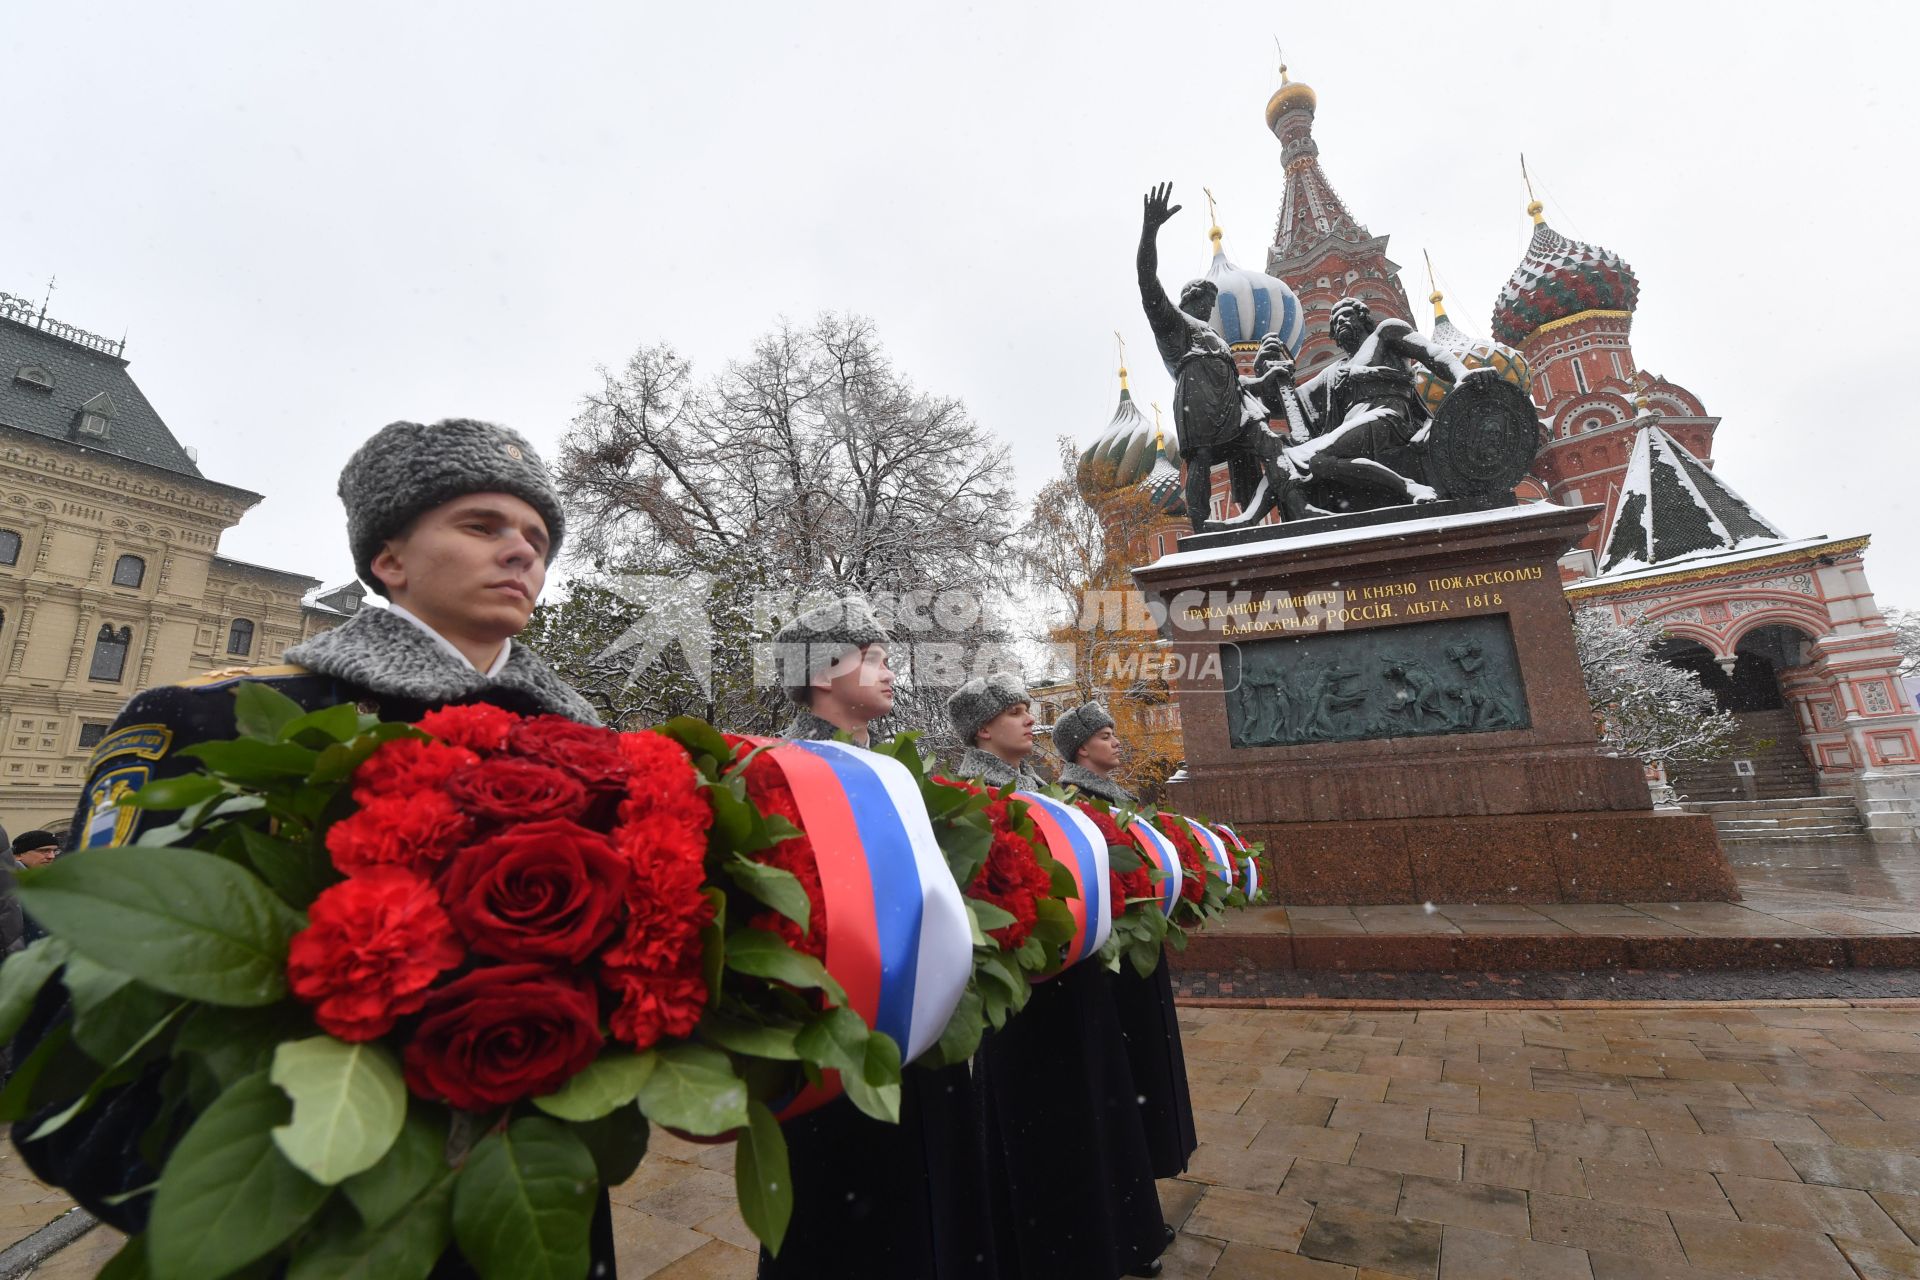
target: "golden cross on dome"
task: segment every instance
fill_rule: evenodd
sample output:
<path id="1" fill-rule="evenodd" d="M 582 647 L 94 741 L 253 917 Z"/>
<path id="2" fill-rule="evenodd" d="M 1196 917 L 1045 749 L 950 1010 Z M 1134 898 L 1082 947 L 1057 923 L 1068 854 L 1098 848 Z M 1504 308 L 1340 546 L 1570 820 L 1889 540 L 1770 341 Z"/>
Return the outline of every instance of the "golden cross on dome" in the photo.
<path id="1" fill-rule="evenodd" d="M 1114 333 L 1117 345 L 1119 357 L 1119 373 L 1122 389 L 1127 390 L 1128 371 L 1126 367 L 1125 346 L 1125 339 L 1117 329 Z"/>
<path id="2" fill-rule="evenodd" d="M 1536 225 L 1544 222 L 1542 211 L 1543 207 L 1542 202 L 1535 196 L 1525 162 L 1524 153 L 1520 154 L 1520 162 L 1523 178 L 1529 197 L 1529 203 L 1527 211 Z"/>
<path id="3" fill-rule="evenodd" d="M 1223 233 L 1218 223 L 1216 208 L 1216 198 L 1209 187 L 1202 187 L 1209 207 L 1209 220 L 1211 224 L 1209 235 L 1216 253 L 1221 252 L 1221 244 Z"/>

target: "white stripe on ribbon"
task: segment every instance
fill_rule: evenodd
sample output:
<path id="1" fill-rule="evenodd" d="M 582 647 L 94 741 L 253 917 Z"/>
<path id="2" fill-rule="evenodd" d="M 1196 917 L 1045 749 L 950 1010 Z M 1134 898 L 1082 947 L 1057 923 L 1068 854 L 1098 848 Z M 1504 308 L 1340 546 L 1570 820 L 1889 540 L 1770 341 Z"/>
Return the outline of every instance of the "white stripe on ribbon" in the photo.
<path id="1" fill-rule="evenodd" d="M 1017 796 L 1031 806 L 1042 807 L 1058 821 L 1071 825 L 1070 840 L 1076 831 L 1085 844 L 1085 850 L 1048 851 L 1060 862 L 1068 866 L 1080 887 L 1088 937 L 1082 937 L 1068 963 L 1091 956 L 1105 943 L 1111 932 L 1111 896 L 1110 863 L 1106 839 L 1094 822 L 1076 807 L 1033 792 L 1015 792 Z M 1086 884 L 1078 861 L 1083 855 L 1092 863 L 1092 884 Z"/>

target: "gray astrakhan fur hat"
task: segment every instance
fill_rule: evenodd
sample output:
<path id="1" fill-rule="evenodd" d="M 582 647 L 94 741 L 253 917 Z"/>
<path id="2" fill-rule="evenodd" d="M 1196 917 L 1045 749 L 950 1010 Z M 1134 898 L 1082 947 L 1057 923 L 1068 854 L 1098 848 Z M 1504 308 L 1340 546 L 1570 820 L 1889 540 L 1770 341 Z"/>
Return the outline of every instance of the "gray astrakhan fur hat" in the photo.
<path id="1" fill-rule="evenodd" d="M 1113 727 L 1115 721 L 1105 707 L 1095 702 L 1089 702 L 1059 715 L 1053 727 L 1053 744 L 1063 763 L 1073 764 L 1081 747 L 1103 728 Z"/>
<path id="2" fill-rule="evenodd" d="M 865 598 L 855 595 L 836 600 L 802 613 L 781 627 L 773 639 L 775 670 L 782 676 L 787 697 L 797 705 L 809 705 L 811 681 L 845 656 L 849 650 L 889 642 L 890 637 Z"/>
<path id="3" fill-rule="evenodd" d="M 1010 708 L 1031 701 L 1023 679 L 1012 672 L 1001 672 L 985 677 L 973 677 L 948 697 L 947 705 L 957 734 L 964 746 L 974 746 L 976 733 L 987 723 Z"/>
<path id="4" fill-rule="evenodd" d="M 564 532 L 564 517 L 558 492 L 549 471 L 526 439 L 509 428 L 472 419 L 446 419 L 430 425 L 399 420 L 381 429 L 354 453 L 340 475 L 338 491 L 347 513 L 350 545 L 358 577 L 376 591 L 387 594 L 370 567 L 386 541 L 402 533 L 419 514 L 469 493 L 500 492 L 520 498 L 534 508 L 546 523 L 549 541 L 546 559 L 550 565 L 559 552 Z"/>

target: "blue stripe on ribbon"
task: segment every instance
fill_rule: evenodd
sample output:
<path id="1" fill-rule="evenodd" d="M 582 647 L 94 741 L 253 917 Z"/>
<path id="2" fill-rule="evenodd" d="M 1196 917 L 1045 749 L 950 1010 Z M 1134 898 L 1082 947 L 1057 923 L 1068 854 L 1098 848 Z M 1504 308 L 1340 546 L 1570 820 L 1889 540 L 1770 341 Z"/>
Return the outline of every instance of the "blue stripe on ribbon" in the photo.
<path id="1" fill-rule="evenodd" d="M 1244 342 L 1244 330 L 1241 322 L 1238 297 L 1222 289 L 1217 298 L 1217 305 L 1220 311 L 1226 339 L 1231 344 Z"/>
<path id="2" fill-rule="evenodd" d="M 1289 348 L 1297 354 L 1301 336 L 1300 331 L 1304 326 L 1299 321 L 1297 300 L 1290 290 L 1282 299 L 1283 306 L 1281 323 L 1278 331 Z"/>
<path id="3" fill-rule="evenodd" d="M 806 740 L 789 744 L 809 751 L 827 763 L 843 788 L 865 849 L 874 896 L 875 916 L 882 970 L 876 1028 L 892 1037 L 904 1052 L 910 1040 L 922 924 L 922 888 L 911 841 L 885 784 L 856 753 L 837 750 Z"/>
<path id="4" fill-rule="evenodd" d="M 1168 838 L 1142 817 L 1136 820 L 1144 834 L 1144 838 L 1152 843 L 1159 854 L 1157 868 L 1164 873 L 1158 887 L 1162 900 L 1163 913 L 1170 915 L 1177 904 L 1184 871 L 1176 849 Z"/>
<path id="5" fill-rule="evenodd" d="M 1107 886 L 1100 884 L 1099 869 L 1091 844 L 1084 832 L 1060 803 L 1034 793 L 1018 792 L 1019 797 L 1029 803 L 1046 809 L 1065 836 L 1078 870 L 1078 878 L 1084 911 L 1084 926 L 1080 946 L 1074 960 L 1084 959 L 1090 952 L 1098 929 L 1099 919 L 1095 912 L 1104 909 Z"/>
<path id="6" fill-rule="evenodd" d="M 1254 319 L 1253 334 L 1264 336 L 1269 331 L 1268 326 L 1272 318 L 1272 301 L 1269 290 L 1263 287 L 1255 287 L 1252 291 L 1254 303 Z"/>

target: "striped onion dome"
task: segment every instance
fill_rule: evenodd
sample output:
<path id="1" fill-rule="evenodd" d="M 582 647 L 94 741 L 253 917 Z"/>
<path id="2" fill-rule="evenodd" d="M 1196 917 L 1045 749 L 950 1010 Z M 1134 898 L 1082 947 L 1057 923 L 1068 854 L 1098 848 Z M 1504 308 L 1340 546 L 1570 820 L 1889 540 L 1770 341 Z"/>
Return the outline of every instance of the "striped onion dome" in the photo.
<path id="1" fill-rule="evenodd" d="M 1306 333 L 1305 310 L 1287 283 L 1260 271 L 1235 266 L 1221 249 L 1222 231 L 1217 225 L 1210 232 L 1215 252 L 1205 278 L 1217 287 L 1218 294 L 1209 324 L 1236 350 L 1253 350 L 1268 334 L 1279 333 L 1291 351 L 1297 355 Z"/>
<path id="2" fill-rule="evenodd" d="M 1091 499 L 1144 481 L 1166 448 L 1160 432 L 1140 411 L 1127 386 L 1127 371 L 1122 367 L 1119 401 L 1108 425 L 1096 440 L 1081 453 L 1076 475 L 1077 484 L 1083 496 Z"/>
<path id="3" fill-rule="evenodd" d="M 1632 312 L 1637 304 L 1638 279 L 1622 257 L 1612 251 L 1572 240 L 1549 228 L 1542 215 L 1540 202 L 1536 200 L 1527 208 L 1535 223 L 1531 239 L 1520 263 L 1497 298 L 1492 320 L 1492 334 L 1497 341 L 1519 346 L 1544 325 L 1590 311 Z"/>

